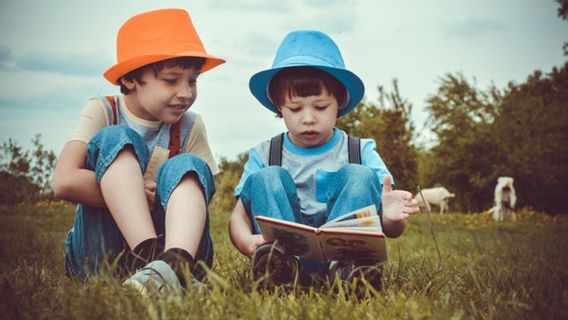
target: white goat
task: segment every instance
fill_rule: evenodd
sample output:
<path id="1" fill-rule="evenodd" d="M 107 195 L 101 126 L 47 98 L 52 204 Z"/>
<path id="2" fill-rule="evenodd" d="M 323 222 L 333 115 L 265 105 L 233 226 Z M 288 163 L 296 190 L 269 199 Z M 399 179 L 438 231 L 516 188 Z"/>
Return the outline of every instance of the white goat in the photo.
<path id="1" fill-rule="evenodd" d="M 516 192 L 513 185 L 514 179 L 511 177 L 499 177 L 497 183 L 494 193 L 494 200 L 495 204 L 493 208 L 490 209 L 493 219 L 497 221 L 501 221 L 509 217 L 513 220 L 516 220 L 516 216 L 514 210 L 517 201 Z"/>
<path id="2" fill-rule="evenodd" d="M 446 188 L 442 187 L 437 187 L 433 188 L 429 188 L 421 190 L 424 197 L 425 203 L 423 202 L 422 198 L 418 192 L 414 198 L 417 202 L 419 206 L 424 207 L 425 205 L 430 212 L 431 209 L 431 205 L 439 206 L 440 210 L 440 214 L 444 214 L 444 211 L 448 209 L 448 203 L 449 199 L 455 197 L 455 194 L 449 192 Z"/>

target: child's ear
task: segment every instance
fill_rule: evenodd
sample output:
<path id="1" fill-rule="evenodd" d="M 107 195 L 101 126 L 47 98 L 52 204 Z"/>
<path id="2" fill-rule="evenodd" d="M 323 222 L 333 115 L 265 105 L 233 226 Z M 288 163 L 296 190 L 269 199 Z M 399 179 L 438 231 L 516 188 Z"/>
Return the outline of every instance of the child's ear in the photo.
<path id="1" fill-rule="evenodd" d="M 121 84 L 125 86 L 129 91 L 133 91 L 135 88 L 135 80 L 129 80 L 122 78 L 120 78 L 120 80 Z"/>

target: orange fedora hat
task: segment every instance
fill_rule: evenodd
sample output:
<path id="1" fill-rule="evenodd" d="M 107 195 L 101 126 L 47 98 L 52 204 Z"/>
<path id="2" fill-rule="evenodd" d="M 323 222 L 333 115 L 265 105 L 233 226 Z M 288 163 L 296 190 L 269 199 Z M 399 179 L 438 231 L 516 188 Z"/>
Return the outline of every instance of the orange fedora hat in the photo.
<path id="1" fill-rule="evenodd" d="M 118 85 L 119 78 L 131 71 L 148 64 L 163 60 L 180 57 L 201 57 L 206 59 L 199 72 L 204 72 L 226 62 L 223 59 L 207 54 L 203 45 L 187 11 L 180 9 L 161 9 L 137 14 L 126 21 L 118 31 L 117 42 L 117 63 L 102 74 L 105 78 L 113 84 Z"/>

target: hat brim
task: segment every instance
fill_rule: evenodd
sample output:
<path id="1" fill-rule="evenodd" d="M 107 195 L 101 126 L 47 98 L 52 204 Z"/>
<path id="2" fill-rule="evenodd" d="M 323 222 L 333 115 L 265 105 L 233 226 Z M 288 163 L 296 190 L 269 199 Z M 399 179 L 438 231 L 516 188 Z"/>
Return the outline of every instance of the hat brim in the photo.
<path id="1" fill-rule="evenodd" d="M 202 73 L 207 71 L 225 62 L 225 60 L 217 57 L 199 52 L 182 52 L 177 54 L 159 55 L 149 55 L 141 56 L 116 64 L 107 70 L 103 75 L 108 81 L 115 85 L 119 85 L 119 79 L 125 74 L 146 65 L 156 62 L 174 58 L 187 57 L 198 57 L 205 58 L 205 62 L 199 71 Z"/>
<path id="2" fill-rule="evenodd" d="M 249 82 L 249 87 L 252 93 L 263 106 L 274 113 L 278 113 L 277 107 L 272 102 L 269 97 L 268 90 L 268 86 L 273 76 L 280 70 L 291 67 L 314 67 L 322 70 L 330 74 L 344 85 L 347 91 L 347 100 L 344 106 L 339 110 L 339 116 L 343 116 L 353 110 L 362 99 L 365 91 L 364 85 L 361 79 L 349 70 L 336 68 L 327 66 L 299 64 L 300 65 L 288 65 L 281 67 L 274 68 L 262 71 L 257 73 L 252 76 Z"/>

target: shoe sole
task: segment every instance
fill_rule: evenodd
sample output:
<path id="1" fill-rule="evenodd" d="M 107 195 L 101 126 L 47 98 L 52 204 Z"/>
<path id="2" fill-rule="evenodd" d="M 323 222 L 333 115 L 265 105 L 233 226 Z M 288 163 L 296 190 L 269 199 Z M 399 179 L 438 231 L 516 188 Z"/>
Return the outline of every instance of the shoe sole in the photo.
<path id="1" fill-rule="evenodd" d="M 254 280 L 260 282 L 264 286 L 279 285 L 287 283 L 291 281 L 291 277 L 288 270 L 292 267 L 288 265 L 288 258 L 286 257 L 281 249 L 272 244 L 265 244 L 258 248 L 253 257 L 253 266 L 252 271 Z"/>
<path id="2" fill-rule="evenodd" d="M 148 296 L 148 290 L 144 285 L 137 281 L 130 279 L 128 279 L 123 282 L 123 286 L 125 286 L 130 287 L 138 291 L 141 295 L 146 296 Z"/>
<path id="3" fill-rule="evenodd" d="M 359 266 L 354 269 L 346 279 L 348 283 L 352 283 L 355 278 L 359 280 L 364 279 L 376 290 L 380 290 L 382 286 L 381 282 L 382 276 L 382 272 L 379 268 L 375 267 L 363 266 Z"/>

